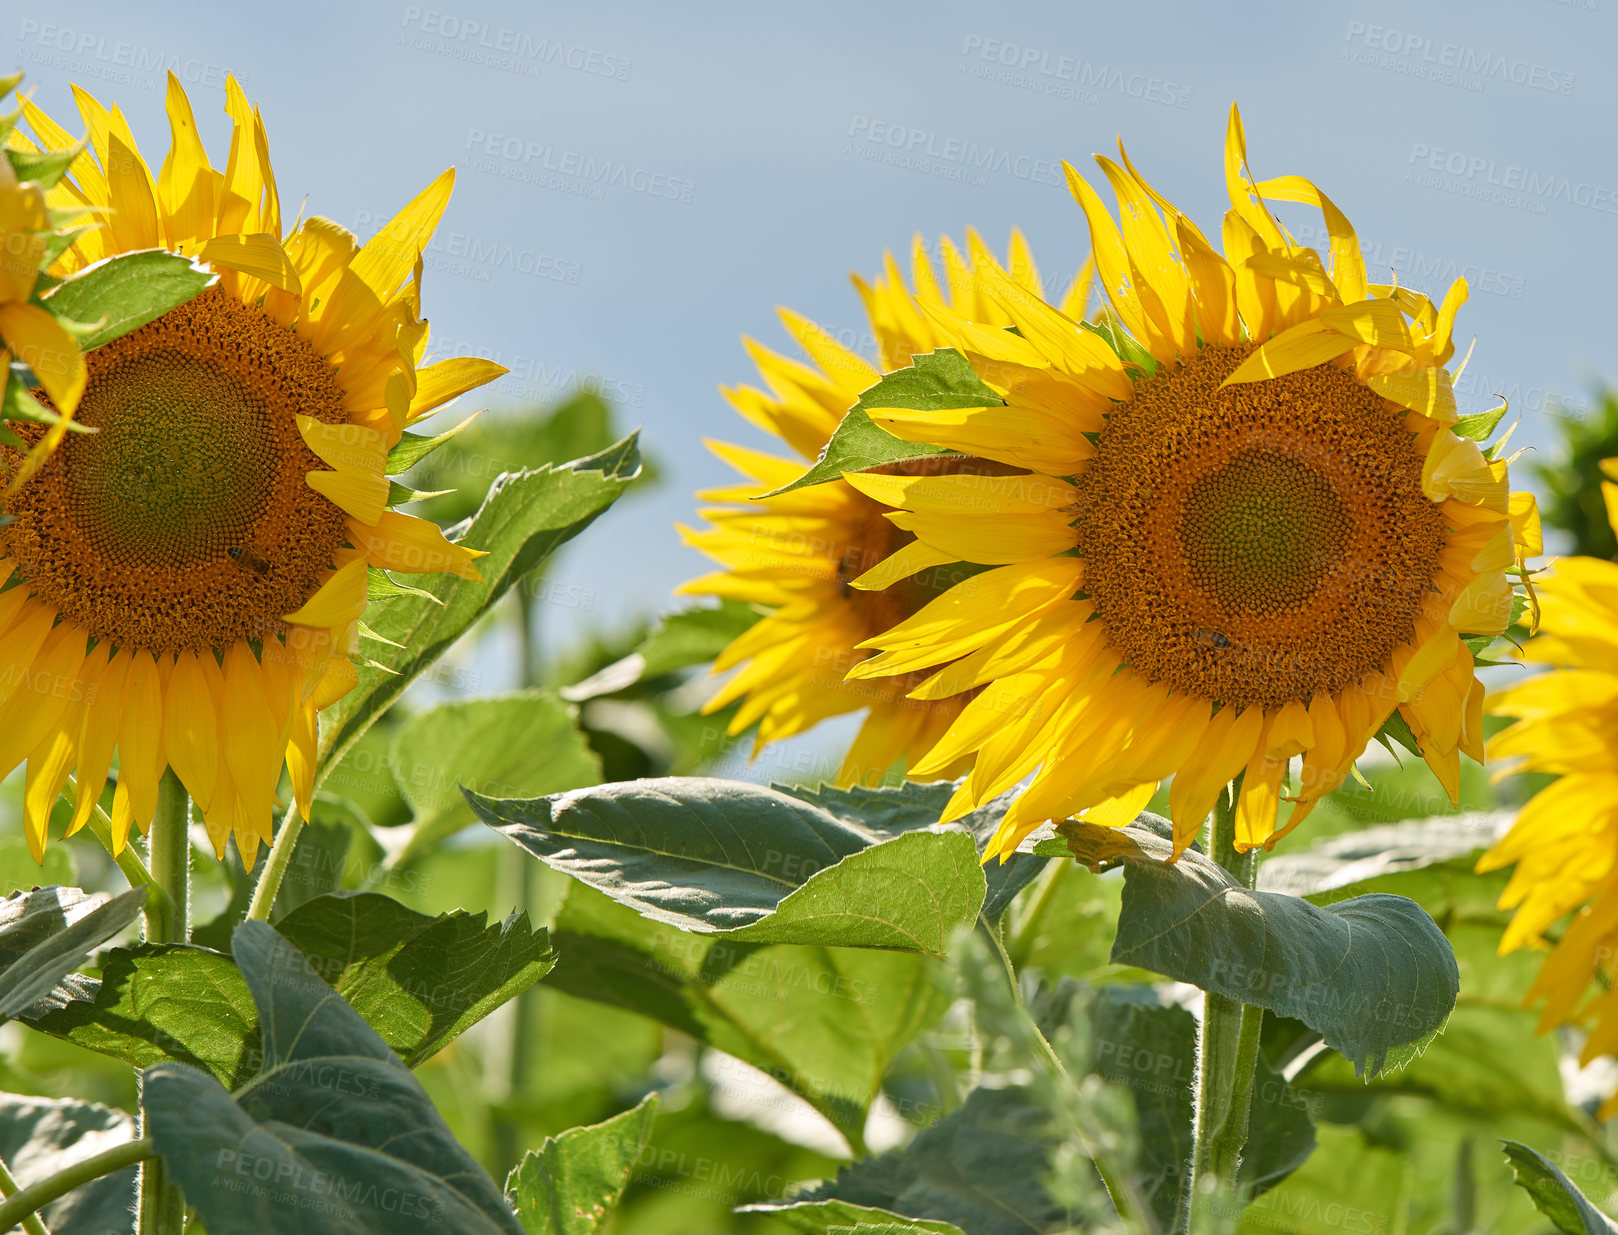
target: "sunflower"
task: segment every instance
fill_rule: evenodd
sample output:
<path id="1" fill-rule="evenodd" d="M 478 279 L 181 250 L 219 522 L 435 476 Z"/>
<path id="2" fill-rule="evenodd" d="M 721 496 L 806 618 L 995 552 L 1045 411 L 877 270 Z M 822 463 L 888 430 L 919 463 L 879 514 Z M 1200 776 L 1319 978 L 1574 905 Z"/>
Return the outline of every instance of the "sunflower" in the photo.
<path id="1" fill-rule="evenodd" d="M 112 821 L 116 846 L 154 817 L 160 776 L 172 767 L 202 814 L 220 857 L 232 832 L 247 867 L 268 838 L 283 763 L 305 818 L 312 794 L 318 713 L 354 687 L 356 642 L 372 569 L 476 575 L 476 552 L 447 541 L 434 524 L 389 510 L 388 452 L 411 421 L 504 371 L 488 361 L 463 357 L 420 368 L 428 328 L 419 313 L 420 254 L 448 201 L 453 175 L 446 171 L 365 246 L 331 220 L 313 216 L 286 233 L 262 119 L 231 78 L 225 108 L 234 126 L 225 170 L 210 166 L 186 94 L 171 73 L 166 100 L 173 142 L 157 176 L 139 154 L 124 115 L 74 88 L 90 145 L 50 195 L 52 207 L 87 209 L 101 222 L 53 267 L 62 276 L 113 254 L 158 247 L 196 258 L 219 273 L 216 287 L 87 356 L 88 373 L 76 420 L 96 432 L 69 436 L 36 475 L 4 503 L 0 567 L 0 776 L 26 761 L 25 829 L 36 858 L 43 854 L 50 811 L 72 773 L 78 786 L 69 834 L 86 823 L 118 759 Z M 29 102 L 24 114 L 42 148 L 71 149 L 69 134 Z"/>
<path id="2" fill-rule="evenodd" d="M 754 751 L 806 731 L 824 719 L 865 709 L 867 714 L 837 776 L 840 783 L 878 783 L 894 764 L 929 749 L 957 715 L 966 700 L 916 701 L 906 698 L 910 680 L 848 683 L 843 674 L 868 654 L 856 649 L 866 640 L 917 612 L 961 575 L 884 517 L 884 508 L 842 480 L 755 501 L 757 494 L 789 484 L 820 453 L 845 413 L 882 372 L 808 319 L 782 308 L 780 319 L 815 367 L 798 363 L 743 339 L 769 391 L 745 385 L 721 390 L 742 416 L 783 442 L 795 458 L 709 441 L 711 451 L 748 479 L 745 483 L 698 493 L 701 500 L 726 504 L 701 510 L 710 526 L 699 531 L 681 525 L 682 538 L 724 568 L 683 585 L 678 592 L 745 601 L 768 612 L 714 661 L 715 674 L 744 665 L 704 706 L 708 714 L 740 701 L 728 729 L 736 735 L 757 724 Z M 952 341 L 916 309 L 891 253 L 882 274 L 869 283 L 855 275 L 883 368 L 895 368 Z M 960 249 L 946 238 L 941 241 L 942 283 L 919 235 L 913 245 L 912 280 L 918 292 L 985 323 L 1011 324 L 994 302 L 982 296 Z M 1013 231 L 1008 250 L 1011 279 L 1030 296 L 1042 295 L 1041 280 L 1023 237 Z M 926 475 L 963 470 L 974 462 L 951 458 L 905 469 Z M 1089 282 L 1081 271 L 1062 303 L 1081 316 Z M 859 578 L 893 583 L 886 590 L 854 589 L 853 581 Z M 872 575 L 866 574 L 894 554 L 893 564 Z"/>
<path id="3" fill-rule="evenodd" d="M 1575 915 L 1551 950 L 1524 1001 L 1529 1005 L 1545 1000 L 1539 1032 L 1573 1021 L 1594 1023 L 1583 1049 L 1582 1062 L 1618 1053 L 1618 989 L 1612 982 L 1618 945 L 1618 563 L 1587 557 L 1564 557 L 1537 586 L 1542 605 L 1541 634 L 1526 644 L 1524 659 L 1555 668 L 1489 697 L 1484 711 L 1514 718 L 1516 722 L 1490 739 L 1489 756 L 1511 762 L 1507 774 L 1538 771 L 1558 778 L 1527 801 L 1509 833 L 1480 859 L 1478 870 L 1489 871 L 1516 864 L 1499 908 L 1517 910 L 1499 945 L 1502 956 L 1525 945 L 1545 946 L 1544 932 L 1570 912 Z M 1608 478 L 1599 485 L 1611 523 L 1618 532 L 1618 487 Z M 1597 976 L 1605 979 L 1595 997 L 1581 1007 L 1584 996 Z M 1601 1119 L 1618 1113 L 1618 1094 L 1601 1107 Z M 1606 460 L 1601 471 L 1618 478 L 1618 460 Z"/>
<path id="4" fill-rule="evenodd" d="M 1273 843 L 1282 798 L 1294 801 L 1287 828 L 1298 825 L 1397 709 L 1437 778 L 1456 797 L 1459 753 L 1482 758 L 1481 689 L 1465 636 L 1502 634 L 1514 611 L 1509 577 L 1538 532 L 1531 496 L 1509 494 L 1506 463 L 1459 433 L 1450 373 L 1452 327 L 1467 287 L 1457 280 L 1440 305 L 1401 287 L 1369 284 L 1353 228 L 1325 193 L 1298 176 L 1251 182 L 1239 114 L 1232 108 L 1224 160 L 1230 200 L 1220 251 L 1129 164 L 1097 158 L 1120 203 L 1116 224 L 1094 189 L 1068 166 L 1112 313 L 1107 325 L 1081 324 L 1004 275 L 986 252 L 972 254 L 979 285 L 1016 330 L 917 297 L 1003 404 L 956 410 L 879 410 L 866 398 L 872 419 L 899 437 L 1000 461 L 1016 475 L 847 475 L 851 486 L 892 508 L 888 520 L 917 539 L 909 554 L 988 567 L 862 646 L 879 652 L 850 670 L 856 680 L 931 672 L 907 697 L 935 701 L 977 692 L 912 776 L 942 775 L 964 758 L 973 761 L 944 816 L 954 819 L 1027 780 L 985 855 L 1005 855 L 1039 823 L 1076 814 L 1103 825 L 1127 823 L 1170 775 L 1176 853 L 1192 840 L 1226 784 L 1241 776 L 1235 828 L 1240 850 Z M 1321 210 L 1331 239 L 1328 259 L 1293 242 L 1266 201 L 1298 202 Z M 1303 757 L 1296 787 L 1286 776 L 1295 756 Z"/>

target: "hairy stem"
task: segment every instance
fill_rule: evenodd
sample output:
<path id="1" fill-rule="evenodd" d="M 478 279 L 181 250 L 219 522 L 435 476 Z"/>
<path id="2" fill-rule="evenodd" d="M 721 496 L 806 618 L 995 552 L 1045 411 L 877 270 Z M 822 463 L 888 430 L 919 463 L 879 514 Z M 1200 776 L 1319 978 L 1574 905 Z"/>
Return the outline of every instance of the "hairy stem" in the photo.
<path id="1" fill-rule="evenodd" d="M 294 801 L 289 805 L 269 851 L 264 867 L 250 901 L 245 920 L 267 921 L 275 899 L 290 863 L 295 845 L 305 823 Z"/>
<path id="2" fill-rule="evenodd" d="M 1212 992 L 1205 992 L 1202 1021 L 1198 1033 L 1193 1115 L 1193 1149 L 1189 1178 L 1183 1194 L 1181 1229 L 1194 1235 L 1232 1230 L 1244 1204 L 1238 1185 L 1238 1171 L 1249 1128 L 1251 1103 L 1264 1010 Z M 1256 882 L 1257 850 L 1240 853 L 1235 849 L 1235 819 L 1241 784 L 1239 775 L 1217 802 L 1211 821 L 1209 853 L 1242 886 L 1252 888 Z"/>
<path id="3" fill-rule="evenodd" d="M 157 808 L 148 836 L 148 861 L 151 881 L 165 894 L 162 898 L 148 896 L 145 909 L 147 941 L 155 943 L 185 943 L 189 938 L 190 847 L 189 842 L 190 800 L 177 775 L 169 768 L 159 783 Z"/>
<path id="4" fill-rule="evenodd" d="M 10 1193 L 0 1205 L 0 1231 L 8 1231 L 20 1224 L 31 1233 L 45 1230 L 37 1217 L 38 1210 L 83 1184 L 151 1158 L 154 1152 L 153 1143 L 148 1137 L 119 1145 L 75 1163 L 57 1173 L 20 1190 Z"/>

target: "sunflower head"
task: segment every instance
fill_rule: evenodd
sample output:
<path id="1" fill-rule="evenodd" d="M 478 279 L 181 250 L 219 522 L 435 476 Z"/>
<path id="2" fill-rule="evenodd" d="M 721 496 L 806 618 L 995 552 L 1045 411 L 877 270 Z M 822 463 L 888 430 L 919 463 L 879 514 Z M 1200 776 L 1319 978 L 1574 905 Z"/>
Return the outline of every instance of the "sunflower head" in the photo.
<path id="1" fill-rule="evenodd" d="M 1618 1053 L 1618 1002 L 1613 987 L 1618 951 L 1618 563 L 1593 557 L 1571 556 L 1557 559 L 1536 586 L 1541 602 L 1540 632 L 1524 647 L 1524 660 L 1552 668 L 1487 698 L 1484 711 L 1514 720 L 1489 741 L 1489 756 L 1504 761 L 1504 774 L 1543 773 L 1557 778 L 1528 799 L 1505 837 L 1480 858 L 1478 871 L 1514 868 L 1499 907 L 1516 911 L 1499 944 L 1501 955 L 1526 945 L 1551 949 L 1527 995 L 1527 1003 L 1543 1002 L 1540 1033 L 1573 1021 L 1591 1026 L 1582 1049 L 1581 1064 Z M 1600 461 L 1598 494 L 1614 530 L 1618 530 L 1618 458 Z M 1598 1112 L 1603 1120 L 1618 1113 L 1618 1095 L 1612 1096 Z M 1571 913 L 1572 917 L 1551 946 L 1545 934 Z"/>
<path id="2" fill-rule="evenodd" d="M 873 420 L 900 438 L 988 458 L 1016 471 L 1011 477 L 849 477 L 860 490 L 903 513 L 895 517 L 934 558 L 992 566 L 866 646 L 880 653 L 851 670 L 860 679 L 937 669 L 920 693 L 978 692 L 916 773 L 972 764 L 945 817 L 957 817 L 1026 780 L 989 852 L 1003 856 L 1042 821 L 1077 814 L 1101 823 L 1127 822 L 1169 776 L 1177 847 L 1190 843 L 1223 787 L 1239 777 L 1238 847 L 1273 844 L 1282 801 L 1292 802 L 1288 829 L 1341 780 L 1396 709 L 1453 798 L 1461 753 L 1482 758 L 1481 685 L 1475 680 L 1473 645 L 1504 632 L 1514 613 L 1511 574 L 1538 544 L 1532 497 L 1509 493 L 1506 460 L 1474 439 L 1487 418 L 1460 419 L 1447 366 L 1464 279 L 1438 304 L 1395 283 L 1371 283 L 1348 219 L 1313 183 L 1292 175 L 1256 183 L 1248 173 L 1243 128 L 1233 107 L 1224 152 L 1230 202 L 1218 246 L 1139 175 L 1125 152 L 1096 159 L 1117 200 L 1116 220 L 1094 188 L 1069 165 L 1068 184 L 1087 218 L 1095 265 L 1109 310 L 1098 323 L 1081 322 L 1017 283 L 985 252 L 972 253 L 975 284 L 1013 329 L 917 295 L 917 308 L 999 399 L 976 408 L 880 407 L 879 391 L 864 400 Z M 1269 203 L 1295 202 L 1321 211 L 1331 243 L 1324 254 L 1296 243 Z"/>
<path id="3" fill-rule="evenodd" d="M 803 365 L 744 339 L 768 389 L 742 385 L 722 391 L 740 414 L 782 442 L 796 457 L 783 457 L 724 443 L 709 443 L 716 454 L 747 478 L 745 483 L 700 493 L 707 529 L 681 528 L 684 539 L 722 567 L 681 587 L 680 592 L 746 601 L 760 608 L 762 618 L 715 659 L 715 672 L 738 670 L 706 704 L 707 712 L 738 704 L 728 726 L 733 734 L 757 725 L 754 756 L 769 744 L 801 733 L 828 717 L 864 710 L 867 715 L 839 772 L 839 781 L 878 783 L 894 764 L 912 761 L 936 741 L 967 700 L 907 697 L 919 678 L 848 683 L 844 673 L 869 654 L 859 644 L 915 614 L 966 572 L 930 553 L 886 508 L 843 480 L 760 499 L 757 494 L 786 485 L 823 450 L 843 415 L 881 375 L 875 366 L 811 321 L 782 309 L 781 320 L 812 363 Z M 875 280 L 853 279 L 867 309 L 874 345 L 885 367 L 943 345 L 935 326 L 918 308 L 892 254 Z M 920 236 L 914 242 L 910 282 L 928 297 L 1003 326 L 1010 321 L 978 288 L 965 253 L 946 237 L 940 243 L 941 275 Z M 1008 249 L 1011 278 L 1031 295 L 1041 295 L 1040 277 L 1021 234 L 1013 232 Z M 1006 470 L 994 462 L 949 457 L 897 469 L 916 476 Z M 1082 311 L 1087 285 L 1082 278 L 1070 285 L 1067 302 Z M 883 573 L 889 573 L 886 590 L 861 587 Z M 983 249 L 982 241 L 970 234 L 969 247 Z"/>
<path id="4" fill-rule="evenodd" d="M 217 286 L 88 355 L 76 420 L 89 432 L 65 438 L 44 465 L 8 498 L 0 538 L 0 659 L 13 670 L 0 689 L 0 776 L 27 761 L 26 828 L 36 855 L 42 852 L 51 805 L 76 770 L 78 790 L 69 832 L 87 822 L 118 759 L 112 822 L 118 844 L 152 819 L 160 774 L 172 766 L 203 813 L 220 856 L 233 834 L 246 865 L 268 837 L 283 764 L 306 817 L 313 787 L 317 713 L 351 689 L 372 571 L 451 572 L 476 580 L 475 551 L 446 540 L 436 525 L 391 510 L 388 456 L 409 423 L 504 370 L 474 357 L 423 365 L 428 327 L 420 312 L 421 254 L 447 203 L 454 175 L 446 171 L 366 244 L 329 219 L 313 216 L 286 232 L 263 119 L 230 78 L 225 109 L 234 128 L 223 169 L 210 163 L 185 92 L 171 73 L 167 101 L 172 143 L 156 174 L 137 148 L 125 116 L 74 87 L 89 142 L 45 201 L 99 221 L 50 267 L 61 277 L 123 252 L 157 248 L 196 259 L 218 272 Z M 69 134 L 29 101 L 23 110 L 37 143 L 12 135 L 27 150 L 72 150 Z M 30 425 L 20 432 L 32 444 L 43 432 Z"/>

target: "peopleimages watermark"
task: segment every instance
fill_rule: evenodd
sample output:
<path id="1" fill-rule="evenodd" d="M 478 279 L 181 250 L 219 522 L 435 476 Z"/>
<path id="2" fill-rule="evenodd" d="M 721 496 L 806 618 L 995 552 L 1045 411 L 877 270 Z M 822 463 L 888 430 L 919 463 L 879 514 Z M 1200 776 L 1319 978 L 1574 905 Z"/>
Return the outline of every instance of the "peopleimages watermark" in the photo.
<path id="1" fill-rule="evenodd" d="M 547 281 L 578 285 L 582 276 L 582 263 L 528 247 L 521 247 L 501 239 L 441 228 L 432 235 L 422 250 L 424 268 L 481 282 L 490 282 L 494 270 L 502 270 Z M 363 236 L 372 233 L 390 220 L 392 215 L 360 210 L 355 213 L 354 231 Z"/>
<path id="2" fill-rule="evenodd" d="M 489 68 L 537 78 L 545 65 L 621 81 L 629 78 L 633 60 L 624 56 L 438 10 L 407 6 L 404 10 L 399 45 Z"/>
<path id="3" fill-rule="evenodd" d="M 1488 81 L 1521 86 L 1553 94 L 1572 95 L 1576 80 L 1574 73 L 1503 53 L 1483 51 L 1461 43 L 1435 41 L 1431 36 L 1415 34 L 1351 19 L 1345 35 L 1343 59 L 1480 93 Z"/>
<path id="4" fill-rule="evenodd" d="M 514 135 L 495 133 L 470 127 L 464 148 L 480 156 L 470 164 L 474 169 L 504 178 L 603 200 L 606 188 L 621 188 L 653 197 L 688 204 L 694 200 L 695 185 L 691 180 L 642 167 L 633 167 L 620 160 L 589 155 Z"/>
<path id="5" fill-rule="evenodd" d="M 481 341 L 454 340 L 434 336 L 434 354 L 441 356 L 475 354 L 505 366 L 509 371 L 499 379 L 498 393 L 507 399 L 514 400 L 553 396 L 555 392 L 594 394 L 622 406 L 637 408 L 644 406 L 647 393 L 646 385 L 625 379 L 608 377 L 566 364 L 551 364 L 538 357 L 491 348 Z"/>
<path id="6" fill-rule="evenodd" d="M 979 186 L 987 185 L 987 173 L 1002 174 L 1037 183 L 1060 185 L 1064 182 L 1059 161 L 1022 154 L 991 145 L 983 146 L 976 141 L 864 115 L 851 117 L 845 153 Z"/>
<path id="7" fill-rule="evenodd" d="M 163 89 L 168 72 L 173 72 L 187 87 L 204 87 L 223 90 L 231 70 L 215 62 L 152 48 L 137 42 L 112 38 L 103 33 L 25 18 L 21 24 L 18 39 L 22 45 L 21 59 L 53 70 L 151 90 Z M 246 73 L 234 73 L 239 84 L 245 85 L 248 79 Z"/>
<path id="8" fill-rule="evenodd" d="M 973 33 L 965 35 L 960 72 L 970 76 L 1099 107 L 1105 93 L 1183 109 L 1188 108 L 1192 94 L 1191 87 L 1149 74 L 1104 65 L 1073 55 L 1053 54 L 1048 50 Z"/>
<path id="9" fill-rule="evenodd" d="M 1406 182 L 1503 205 L 1537 215 L 1548 214 L 1549 203 L 1558 202 L 1618 215 L 1618 190 L 1568 177 L 1418 141 L 1412 143 Z"/>

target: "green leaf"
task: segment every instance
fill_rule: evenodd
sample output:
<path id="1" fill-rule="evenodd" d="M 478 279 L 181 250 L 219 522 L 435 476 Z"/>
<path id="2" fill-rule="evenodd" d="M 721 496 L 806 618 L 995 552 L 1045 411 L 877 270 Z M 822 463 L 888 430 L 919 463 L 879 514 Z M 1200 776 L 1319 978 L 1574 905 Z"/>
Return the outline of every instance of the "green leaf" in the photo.
<path id="1" fill-rule="evenodd" d="M 256 1018 L 248 990 L 230 956 L 194 945 L 145 945 L 113 950 L 104 956 L 100 984 L 91 983 L 85 995 L 28 1021 L 34 1029 L 140 1068 L 176 1060 L 203 1069 L 231 1089 L 245 1081 L 257 1067 Z"/>
<path id="2" fill-rule="evenodd" d="M 86 352 L 129 333 L 194 298 L 215 283 L 218 276 L 191 259 L 160 249 L 124 253 L 106 258 L 66 278 L 43 299 L 44 305 L 62 318 L 95 325 L 95 329 L 78 340 Z"/>
<path id="3" fill-rule="evenodd" d="M 838 1200 L 895 1214 L 898 1221 L 923 1220 L 952 1224 L 970 1235 L 1029 1235 L 1070 1231 L 1078 1218 L 1046 1189 L 1054 1145 L 1047 1131 L 1049 1111 L 1024 1089 L 975 1089 L 961 1107 L 920 1131 L 905 1149 L 853 1163 L 833 1181 L 805 1195 L 805 1202 Z M 775 1214 L 786 1206 L 765 1204 L 746 1207 L 743 1212 Z"/>
<path id="4" fill-rule="evenodd" d="M 1455 1004 L 1459 976 L 1451 946 L 1432 919 L 1415 901 L 1377 893 L 1319 908 L 1299 898 L 1242 888 L 1217 864 L 1196 849 L 1187 850 L 1171 865 L 1172 840 L 1168 822 L 1145 814 L 1141 822 L 1116 830 L 1068 820 L 1058 828 L 1074 857 L 1095 871 L 1123 864 L 1126 880 L 1112 961 L 1135 965 L 1304 1022 L 1355 1064 L 1356 1072 L 1374 1077 L 1388 1062 L 1397 1067 L 1412 1058 L 1441 1026 Z"/>
<path id="5" fill-rule="evenodd" d="M 703 605 L 662 615 L 635 651 L 560 692 L 570 701 L 583 701 L 621 691 L 640 682 L 713 660 L 735 639 L 752 627 L 761 617 L 760 611 L 749 604 L 727 600 L 713 606 Z"/>
<path id="6" fill-rule="evenodd" d="M 392 862 L 396 866 L 476 820 L 460 788 L 501 797 L 539 795 L 597 783 L 601 776 L 601 763 L 576 725 L 573 708 L 549 691 L 531 690 L 503 696 L 445 703 L 407 717 L 395 732 L 389 761 L 396 784 L 413 811 L 414 832 Z"/>
<path id="7" fill-rule="evenodd" d="M 986 887 L 971 837 L 960 831 L 912 831 L 895 837 L 771 788 L 706 778 L 664 778 L 606 785 L 526 801 L 491 799 L 468 791 L 467 798 L 484 821 L 531 854 L 657 921 L 704 934 L 719 932 L 739 941 L 898 948 L 942 955 L 954 929 L 977 916 Z"/>
<path id="8" fill-rule="evenodd" d="M 507 1178 L 506 1189 L 529 1235 L 591 1235 L 600 1230 L 616 1206 L 651 1135 L 658 1104 L 655 1092 L 635 1107 L 599 1124 L 569 1129 L 555 1137 L 547 1137 L 538 1150 L 529 1151 Z"/>
<path id="9" fill-rule="evenodd" d="M 1611 1235 L 1618 1230 L 1618 1225 L 1590 1204 L 1577 1187 L 1552 1163 L 1532 1149 L 1517 1142 L 1503 1141 L 1503 1151 L 1514 1172 L 1516 1183 L 1529 1195 L 1537 1209 L 1564 1235 Z"/>
<path id="10" fill-rule="evenodd" d="M 544 975 L 555 961 L 546 931 L 531 931 L 522 915 L 488 926 L 484 915 L 457 911 L 432 919 L 377 893 L 329 893 L 302 904 L 282 919 L 279 928 L 411 1067 L 425 1061 L 461 1032 Z M 195 945 L 141 945 L 107 953 L 101 982 L 59 1008 L 28 1019 L 40 1031 L 142 1068 L 171 1060 L 202 1068 L 230 1089 L 242 1085 L 258 1067 L 256 1011 L 247 984 L 230 956 Z"/>
<path id="11" fill-rule="evenodd" d="M 878 383 L 866 390 L 838 426 L 813 466 L 791 483 L 764 496 L 773 496 L 839 478 L 841 474 L 959 452 L 928 445 L 904 441 L 877 425 L 868 414 L 872 409 L 940 410 L 1004 405 L 1004 399 L 983 383 L 965 357 L 956 349 L 943 349 L 913 357 L 913 366 L 884 374 Z"/>
<path id="12" fill-rule="evenodd" d="M 1181 1205 L 1180 1193 L 1191 1151 L 1192 1097 L 1196 1051 L 1196 1025 L 1191 1013 L 1182 1007 L 1164 1004 L 1151 988 L 1103 987 L 1089 1007 L 1092 1029 L 1092 1068 L 1098 1076 L 1127 1090 L 1135 1107 L 1140 1131 L 1140 1159 L 1137 1165 L 1142 1190 L 1165 1229 L 1171 1228 Z M 1252 1195 L 1262 1194 L 1307 1161 L 1317 1142 L 1304 1099 L 1260 1057 L 1253 1086 L 1249 1132 L 1240 1167 L 1240 1183 Z"/>
<path id="13" fill-rule="evenodd" d="M 59 985 L 99 947 L 116 936 L 137 919 L 146 896 L 146 888 L 131 889 L 114 898 L 103 894 L 86 894 L 81 889 L 52 886 L 17 894 L 0 901 L 0 1007 L 0 1020 L 47 1007 L 58 1007 L 75 993 Z"/>
<path id="14" fill-rule="evenodd" d="M 858 1148 L 869 1109 L 897 1052 L 940 1017 L 953 999 L 953 976 L 940 962 L 916 953 L 883 950 L 747 944 L 725 936 L 692 934 L 651 920 L 582 884 L 572 885 L 552 931 L 560 959 L 545 986 L 637 1012 L 758 1067 L 818 1109 Z"/>
<path id="15" fill-rule="evenodd" d="M 840 1200 L 781 1203 L 767 1209 L 770 1218 L 806 1235 L 965 1235 L 961 1228 L 944 1221 L 910 1219 L 885 1209 L 854 1204 Z"/>
<path id="16" fill-rule="evenodd" d="M 465 1030 L 548 973 L 557 959 L 545 929 L 531 930 L 524 914 L 517 914 L 497 924 L 486 924 L 486 914 L 458 910 L 435 918 L 415 912 L 384 895 L 368 892 L 335 892 L 306 901 L 276 926 L 410 1068 L 427 1060 Z"/>
<path id="17" fill-rule="evenodd" d="M 262 922 L 247 922 L 235 931 L 232 946 L 259 1012 L 264 1069 L 235 1095 L 204 1073 L 178 1064 L 157 1065 L 143 1075 L 143 1102 L 150 1132 L 173 1180 L 212 1231 L 250 1230 L 289 1235 L 367 1232 L 383 1235 L 427 1225 L 471 1235 L 521 1235 L 523 1229 L 495 1184 L 456 1141 L 416 1079 L 359 1015 L 321 979 L 295 947 Z"/>
<path id="18" fill-rule="evenodd" d="M 37 182 L 44 188 L 48 189 L 54 186 L 83 149 L 82 144 L 69 149 L 58 151 L 26 151 L 7 148 L 6 153 L 19 180 Z"/>
<path id="19" fill-rule="evenodd" d="M 907 781 L 895 787 L 777 786 L 772 787 L 862 828 L 893 837 L 909 831 L 933 828 L 953 794 L 954 784 L 947 782 L 920 783 Z M 989 923 L 996 922 L 1018 893 L 1048 865 L 1047 859 L 1020 853 L 983 867 L 988 890 L 980 913 Z M 958 825 L 970 831 L 981 849 L 995 832 L 1016 795 L 1010 792 L 958 820 Z"/>
<path id="20" fill-rule="evenodd" d="M 0 1157 L 20 1186 L 26 1187 L 57 1174 L 73 1163 L 136 1139 L 135 1121 L 126 1112 L 95 1103 L 0 1093 Z M 132 1231 L 137 1170 L 134 1166 L 88 1181 L 47 1205 L 40 1213 L 48 1229 L 58 1235 L 86 1235 Z"/>
<path id="21" fill-rule="evenodd" d="M 543 562 L 556 548 L 581 532 L 615 501 L 639 472 L 639 457 L 633 436 L 606 451 L 567 465 L 505 475 L 498 479 L 459 540 L 463 545 L 488 552 L 477 564 L 485 582 L 474 583 L 451 576 L 431 576 L 422 583 L 442 604 L 408 596 L 391 600 L 369 623 L 378 634 L 401 645 L 378 657 L 384 668 L 360 666 L 358 685 L 322 715 L 320 775 L 325 775 L 389 705 L 522 577 Z"/>
<path id="22" fill-rule="evenodd" d="M 1502 419 L 1509 412 L 1509 405 L 1503 398 L 1500 406 L 1478 414 L 1460 417 L 1452 427 L 1452 431 L 1458 436 L 1470 439 L 1480 443 L 1485 442 L 1492 436 Z"/>

